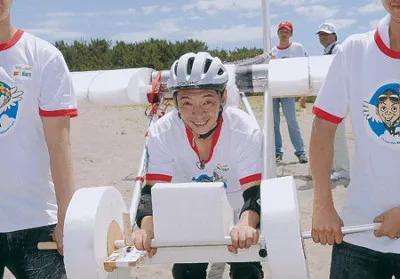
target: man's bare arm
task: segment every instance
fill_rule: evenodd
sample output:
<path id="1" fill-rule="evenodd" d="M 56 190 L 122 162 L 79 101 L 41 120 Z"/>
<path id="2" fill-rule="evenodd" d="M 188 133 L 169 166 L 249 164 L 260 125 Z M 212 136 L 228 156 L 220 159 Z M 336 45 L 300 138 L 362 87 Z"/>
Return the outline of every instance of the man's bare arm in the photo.
<path id="1" fill-rule="evenodd" d="M 58 209 L 58 225 L 62 228 L 64 224 L 65 215 L 70 201 L 75 191 L 75 184 L 73 166 L 72 151 L 70 143 L 70 117 L 66 116 L 64 117 L 43 117 L 42 120 L 46 142 L 48 149 L 50 160 L 50 164 L 53 182 L 54 182 Z"/>
<path id="2" fill-rule="evenodd" d="M 317 206 L 333 205 L 332 196 L 330 185 L 330 176 L 332 168 L 334 149 L 334 140 L 337 124 L 332 123 L 321 118 L 315 117 L 313 124 L 310 142 L 310 164 L 314 185 L 314 205 Z"/>

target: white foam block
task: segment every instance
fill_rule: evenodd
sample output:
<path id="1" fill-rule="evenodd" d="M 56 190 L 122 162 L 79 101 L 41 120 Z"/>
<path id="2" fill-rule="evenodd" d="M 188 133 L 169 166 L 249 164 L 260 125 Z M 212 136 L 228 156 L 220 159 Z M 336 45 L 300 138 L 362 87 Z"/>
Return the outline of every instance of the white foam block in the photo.
<path id="1" fill-rule="evenodd" d="M 86 100 L 96 104 L 110 106 L 121 106 L 137 104 L 148 104 L 147 95 L 148 89 L 151 79 L 151 74 L 153 70 L 149 68 L 139 68 L 135 69 L 127 69 L 111 70 L 87 72 L 71 72 L 71 78 L 79 100 Z"/>
<path id="2" fill-rule="evenodd" d="M 309 57 L 310 69 L 310 95 L 317 95 L 326 77 L 326 76 L 334 55 L 324 55 L 322 56 L 315 56 Z"/>
<path id="3" fill-rule="evenodd" d="M 221 182 L 213 183 L 157 183 L 152 188 L 153 219 L 154 225 L 154 238 L 157 243 L 201 242 L 222 241 L 229 232 L 233 224 L 233 211 L 228 202 L 225 191 Z"/>
<path id="4" fill-rule="evenodd" d="M 84 71 L 82 72 L 71 72 L 70 75 L 75 92 L 78 101 L 89 101 L 88 96 L 90 86 L 92 82 L 96 77 L 97 76 L 103 72 L 104 71 Z"/>
<path id="5" fill-rule="evenodd" d="M 304 95 L 309 93 L 309 65 L 307 57 L 280 59 L 275 59 L 271 60 L 269 65 L 268 82 L 268 93 L 275 97 L 293 96 Z"/>
<path id="6" fill-rule="evenodd" d="M 123 228 L 122 213 L 126 211 L 126 207 L 123 199 L 120 193 L 113 187 L 98 187 L 94 188 L 82 188 L 76 191 L 71 201 L 66 214 L 64 233 L 64 261 L 68 279 L 96 279 L 115 278 L 112 273 L 108 273 L 103 269 L 104 260 L 108 257 L 107 246 L 107 237 L 109 226 L 113 220 L 117 222 L 121 228 Z"/>
<path id="7" fill-rule="evenodd" d="M 292 176 L 275 178 L 262 181 L 261 188 L 262 218 L 261 222 L 262 232 L 265 238 L 268 255 L 268 261 L 273 279 L 285 279 L 289 278 L 304 279 L 308 279 L 308 269 L 301 234 L 300 220 L 296 186 Z"/>

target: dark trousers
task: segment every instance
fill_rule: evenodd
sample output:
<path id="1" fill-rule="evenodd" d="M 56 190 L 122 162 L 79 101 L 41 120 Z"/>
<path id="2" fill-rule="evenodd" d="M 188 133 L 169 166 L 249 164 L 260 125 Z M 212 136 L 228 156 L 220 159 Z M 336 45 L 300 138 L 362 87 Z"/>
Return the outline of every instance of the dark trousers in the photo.
<path id="1" fill-rule="evenodd" d="M 3 278 L 4 270 L 6 266 L 17 279 L 67 279 L 64 266 L 63 257 L 55 250 L 37 250 L 37 242 L 44 242 L 53 241 L 52 236 L 55 225 L 51 226 L 48 226 L 5 233 L 0 233 L 0 278 Z"/>
<path id="2" fill-rule="evenodd" d="M 248 263 L 229 263 L 230 267 L 230 278 L 235 279 L 263 279 L 264 275 L 261 264 L 258 262 L 250 262 Z M 174 264 L 172 270 L 172 274 L 174 279 L 205 279 L 207 276 L 207 271 L 208 263 L 194 263 L 192 264 Z"/>
<path id="3" fill-rule="evenodd" d="M 334 244 L 332 251 L 332 260 L 330 274 L 330 279 L 391 279 L 394 275 L 396 279 L 400 279 L 400 254 L 384 253 L 371 250 L 363 247 L 357 246 L 344 242 L 340 245 Z"/>

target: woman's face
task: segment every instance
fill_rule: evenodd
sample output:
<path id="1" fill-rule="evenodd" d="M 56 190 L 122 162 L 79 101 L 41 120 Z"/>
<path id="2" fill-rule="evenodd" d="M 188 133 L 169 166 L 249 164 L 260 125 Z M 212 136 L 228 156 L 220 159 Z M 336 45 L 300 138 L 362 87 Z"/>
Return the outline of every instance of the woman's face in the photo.
<path id="1" fill-rule="evenodd" d="M 204 134 L 208 132 L 215 127 L 220 109 L 221 105 L 221 101 L 224 102 L 220 98 L 218 94 L 215 90 L 191 89 L 193 90 L 183 90 L 177 93 L 177 107 L 181 113 L 181 117 L 186 124 L 194 133 L 199 134 Z"/>
<path id="2" fill-rule="evenodd" d="M 13 0 L 0 0 L 0 24 L 4 21 L 8 19 L 9 17 L 12 4 Z"/>
<path id="3" fill-rule="evenodd" d="M 382 2 L 385 8 L 391 15 L 393 19 L 400 23 L 400 0 L 382 0 Z"/>

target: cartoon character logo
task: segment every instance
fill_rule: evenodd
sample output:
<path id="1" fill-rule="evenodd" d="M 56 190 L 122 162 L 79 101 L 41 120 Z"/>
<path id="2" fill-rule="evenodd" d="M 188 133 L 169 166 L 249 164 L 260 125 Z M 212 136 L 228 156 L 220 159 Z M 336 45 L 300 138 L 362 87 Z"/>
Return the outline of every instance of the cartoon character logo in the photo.
<path id="1" fill-rule="evenodd" d="M 227 183 L 228 181 L 226 177 L 225 179 L 226 174 L 223 172 L 228 172 L 230 169 L 228 165 L 218 164 L 216 164 L 214 168 L 213 175 L 211 176 L 206 175 L 208 174 L 203 174 L 196 178 L 197 177 L 192 177 L 192 181 L 201 182 L 223 182 L 225 190 L 226 188 L 227 190 Z"/>
<path id="2" fill-rule="evenodd" d="M 400 144 L 400 92 L 399 94 L 400 84 L 390 84 L 380 87 L 373 96 L 370 101 L 364 101 L 363 108 L 363 113 L 372 131 L 384 142 L 394 144 Z"/>
<path id="3" fill-rule="evenodd" d="M 24 92 L 17 89 L 17 87 L 11 87 L 5 83 L 0 81 L 0 135 L 5 134 L 15 123 L 19 106 L 18 104 L 21 99 L 22 101 L 22 96 Z"/>

